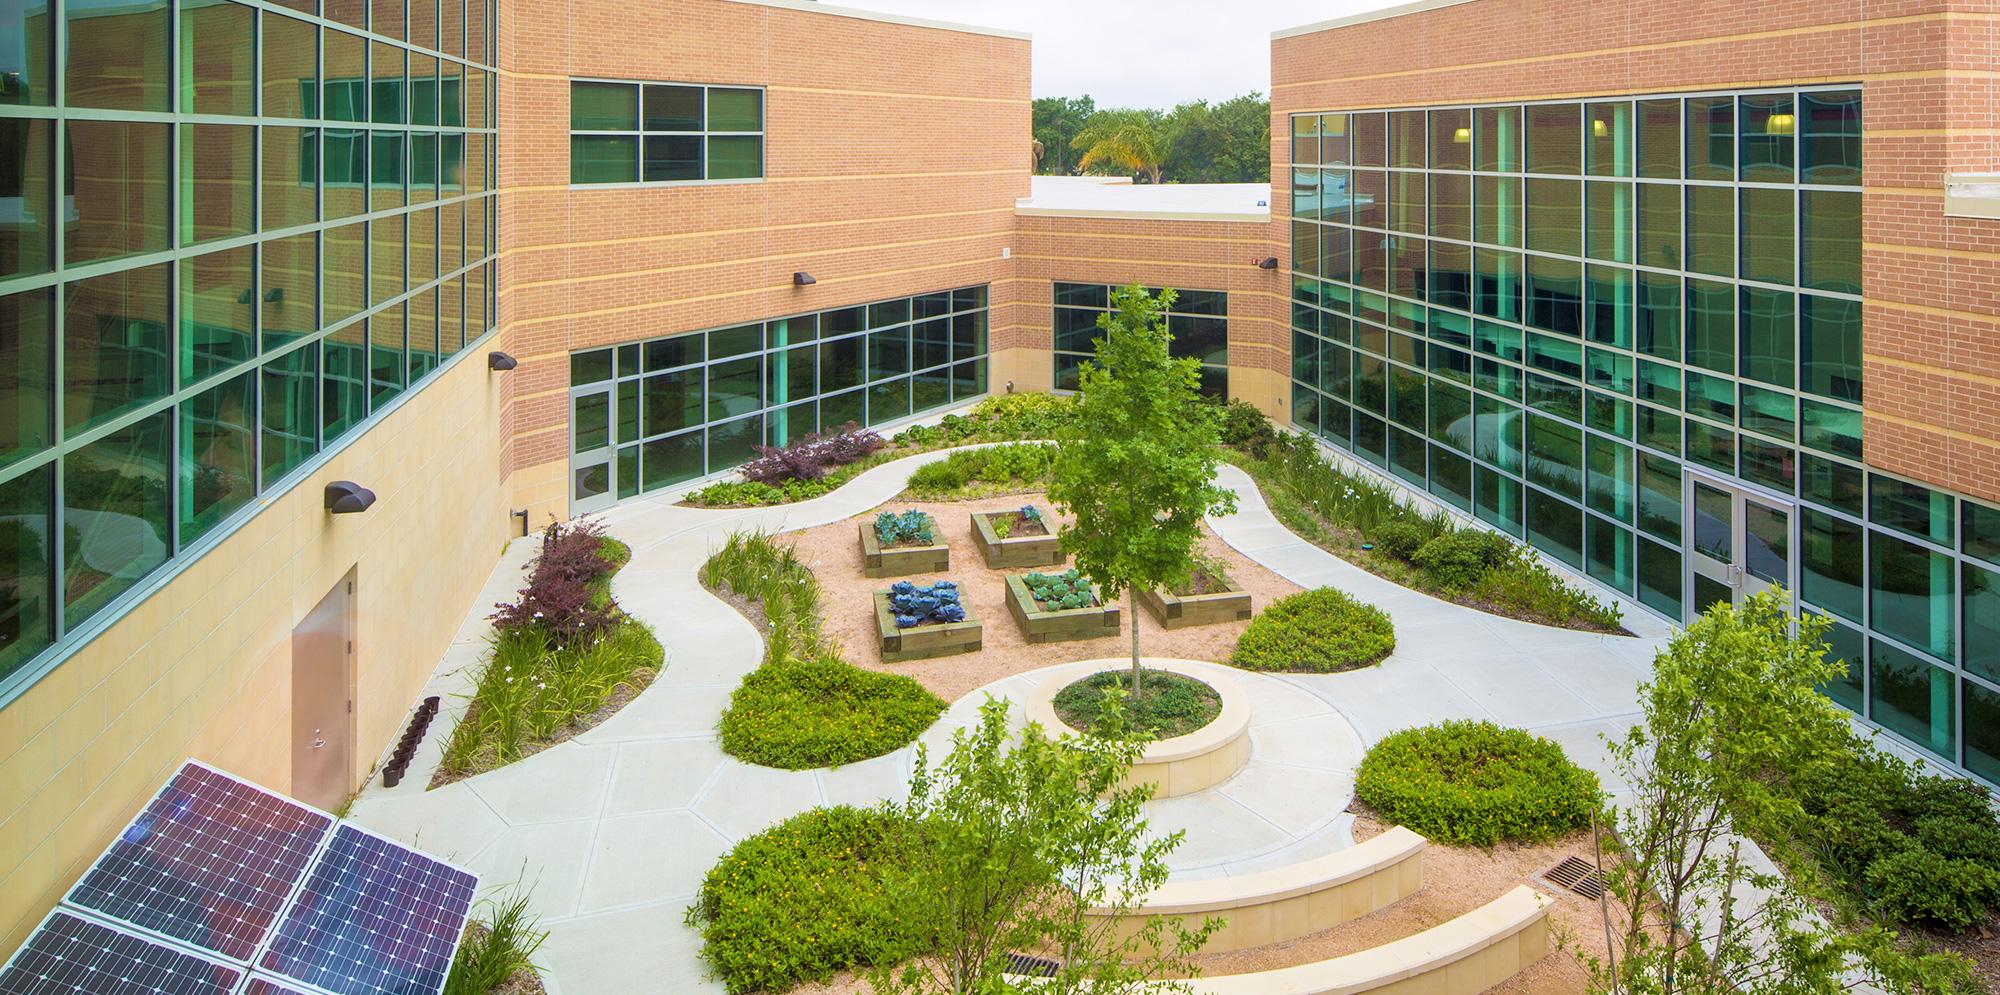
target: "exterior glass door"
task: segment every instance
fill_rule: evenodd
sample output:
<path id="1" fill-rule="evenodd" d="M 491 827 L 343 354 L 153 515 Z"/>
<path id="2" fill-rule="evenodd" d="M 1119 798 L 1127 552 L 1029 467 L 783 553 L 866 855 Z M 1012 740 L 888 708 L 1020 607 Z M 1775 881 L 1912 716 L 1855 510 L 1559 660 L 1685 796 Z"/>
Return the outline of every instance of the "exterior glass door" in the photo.
<path id="1" fill-rule="evenodd" d="M 581 514 L 609 507 L 617 498 L 613 485 L 612 391 L 610 383 L 572 390 L 570 419 L 572 438 L 570 465 L 571 493 L 571 514 Z"/>
<path id="2" fill-rule="evenodd" d="M 1689 620 L 1717 602 L 1740 604 L 1745 598 L 1777 585 L 1795 590 L 1796 583 L 1793 558 L 1795 514 L 1793 504 L 1717 480 L 1690 473 L 1684 503 L 1688 517 L 1686 533 L 1691 539 L 1687 558 L 1686 601 Z"/>

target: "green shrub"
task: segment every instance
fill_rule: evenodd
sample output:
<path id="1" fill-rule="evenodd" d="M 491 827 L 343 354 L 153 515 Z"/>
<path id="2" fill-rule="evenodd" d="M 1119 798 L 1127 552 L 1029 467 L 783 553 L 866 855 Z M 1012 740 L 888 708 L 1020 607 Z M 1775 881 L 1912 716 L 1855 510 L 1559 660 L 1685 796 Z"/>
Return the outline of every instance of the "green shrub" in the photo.
<path id="1" fill-rule="evenodd" d="M 1577 628 L 1593 628 L 1606 631 L 1620 631 L 1623 612 L 1612 602 L 1602 600 L 1568 583 L 1539 560 L 1529 547 L 1514 545 L 1512 557 L 1506 562 L 1485 572 L 1471 588 L 1473 595 L 1480 600 L 1525 618 L 1546 620 L 1553 624 Z"/>
<path id="2" fill-rule="evenodd" d="M 913 497 L 932 500 L 951 499 L 1037 489 L 1046 485 L 1053 464 L 1054 446 L 1040 443 L 1009 443 L 953 453 L 943 459 L 926 464 L 913 472 L 908 483 L 908 494 Z"/>
<path id="3" fill-rule="evenodd" d="M 985 399 L 964 414 L 946 415 L 937 425 L 911 426 L 890 440 L 905 451 L 933 449 L 979 442 L 994 442 L 1052 438 L 1057 426 L 1067 419 L 1073 402 L 1072 396 L 1044 393 L 1015 393 L 995 395 Z"/>
<path id="4" fill-rule="evenodd" d="M 1930 924 L 1954 931 L 1965 930 L 1983 921 L 2000 895 L 2000 871 L 1974 860 L 1948 858 L 1921 846 L 1910 846 L 1871 863 L 1863 876 L 1878 913 L 1893 922 Z"/>
<path id="5" fill-rule="evenodd" d="M 746 762 L 784 769 L 804 769 L 841 765 L 883 755 L 910 743 L 942 713 L 946 704 L 910 677 L 864 670 L 833 657 L 804 659 L 789 658 L 766 663 L 745 677 L 733 694 L 719 724 L 723 751 Z"/>
<path id="6" fill-rule="evenodd" d="M 1059 718 L 1073 729 L 1095 731 L 1107 689 L 1115 687 L 1125 692 L 1123 722 L 1153 738 L 1170 738 L 1193 732 L 1212 722 L 1221 710 L 1221 699 L 1213 687 L 1197 679 L 1170 672 L 1149 669 L 1141 680 L 1142 695 L 1131 696 L 1131 671 L 1122 669 L 1096 673 L 1074 682 L 1059 691 L 1052 702 Z"/>
<path id="7" fill-rule="evenodd" d="M 1500 535 L 1477 528 L 1461 528 L 1440 534 L 1423 543 L 1409 558 L 1418 566 L 1426 570 L 1441 587 L 1449 591 L 1470 589 L 1489 571 L 1508 562 L 1513 556 L 1514 542 Z"/>
<path id="8" fill-rule="evenodd" d="M 703 934 L 703 956 L 731 993 L 786 991 L 804 982 L 825 980 L 838 970 L 897 963 L 928 950 L 934 941 L 922 923 L 907 920 L 891 899 L 909 871 L 899 848 L 908 837 L 885 813 L 843 806 L 806 811 L 740 842 L 707 873 L 687 922 Z"/>
<path id="9" fill-rule="evenodd" d="M 1226 402 L 1220 433 L 1221 444 L 1255 457 L 1262 457 L 1278 441 L 1278 434 L 1268 417 L 1254 405 L 1240 399 L 1232 399 Z"/>
<path id="10" fill-rule="evenodd" d="M 1411 521 L 1392 521 L 1379 526 L 1370 536 L 1375 547 L 1402 560 L 1411 560 L 1417 551 L 1428 541 L 1429 537 L 1421 525 Z"/>
<path id="11" fill-rule="evenodd" d="M 1597 776 L 1571 763 L 1558 744 L 1523 731 L 1468 719 L 1394 733 L 1369 748 L 1357 773 L 1356 795 L 1388 819 L 1444 844 L 1490 846 L 1503 841 L 1543 843 L 1588 825 L 1601 803 Z"/>
<path id="12" fill-rule="evenodd" d="M 814 657 L 837 654 L 837 647 L 822 633 L 819 603 L 820 585 L 810 569 L 796 557 L 793 546 L 781 544 L 762 532 L 735 532 L 703 566 L 701 576 L 705 584 L 757 602 L 766 623 L 764 662 L 791 657 Z"/>
<path id="13" fill-rule="evenodd" d="M 1323 587 L 1278 599 L 1258 614 L 1239 639 L 1229 663 L 1247 670 L 1329 673 L 1354 669 L 1376 663 L 1393 652 L 1396 643 L 1389 615 L 1336 589 Z"/>

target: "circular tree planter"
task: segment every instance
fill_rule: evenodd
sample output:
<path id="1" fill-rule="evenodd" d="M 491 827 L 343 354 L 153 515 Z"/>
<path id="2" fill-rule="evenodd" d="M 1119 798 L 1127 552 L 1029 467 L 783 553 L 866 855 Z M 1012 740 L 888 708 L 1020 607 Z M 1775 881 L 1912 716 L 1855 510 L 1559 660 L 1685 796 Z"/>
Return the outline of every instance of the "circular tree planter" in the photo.
<path id="1" fill-rule="evenodd" d="M 1221 699 L 1221 710 L 1213 721 L 1187 735 L 1151 742 L 1125 779 L 1126 786 L 1150 782 L 1159 786 L 1155 798 L 1175 797 L 1205 790 L 1236 775 L 1248 761 L 1250 709 L 1249 697 L 1227 667 L 1208 662 L 1146 657 L 1141 662 L 1147 670 L 1165 671 L 1196 679 L 1212 687 Z M 1038 682 L 1022 701 L 1026 718 L 1055 733 L 1083 734 L 1061 721 L 1056 712 L 1053 699 L 1064 688 L 1095 673 L 1129 669 L 1129 658 L 1107 658 L 1062 665 L 1032 672 Z"/>

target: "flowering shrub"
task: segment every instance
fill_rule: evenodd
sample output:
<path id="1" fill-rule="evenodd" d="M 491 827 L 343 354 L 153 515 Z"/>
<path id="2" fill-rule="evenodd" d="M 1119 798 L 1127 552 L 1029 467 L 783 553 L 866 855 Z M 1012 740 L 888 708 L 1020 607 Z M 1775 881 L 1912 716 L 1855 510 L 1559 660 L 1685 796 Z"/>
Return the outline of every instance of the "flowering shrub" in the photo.
<path id="1" fill-rule="evenodd" d="M 860 429 L 857 423 L 850 421 L 835 432 L 808 434 L 782 448 L 754 446 L 757 457 L 742 465 L 738 472 L 746 482 L 776 485 L 793 480 L 816 480 L 826 475 L 830 469 L 859 461 L 885 447 L 888 443 L 873 431 Z"/>
<path id="2" fill-rule="evenodd" d="M 527 585 L 519 591 L 515 600 L 497 605 L 498 611 L 489 617 L 503 634 L 532 628 L 544 634 L 556 649 L 596 639 L 621 617 L 607 587 L 611 574 L 629 558 L 629 549 L 606 536 L 597 521 L 582 519 L 570 523 L 554 522 L 545 530 L 541 551 L 531 563 Z"/>
<path id="3" fill-rule="evenodd" d="M 1038 603 L 1047 610 L 1066 610 L 1091 607 L 1100 604 L 1094 585 L 1075 568 L 1057 574 L 1031 572 L 1022 578 L 1024 584 Z"/>
<path id="4" fill-rule="evenodd" d="M 884 511 L 878 515 L 873 525 L 878 541 L 885 547 L 903 545 L 931 545 L 935 540 L 935 523 L 928 514 L 917 510 L 909 510 L 899 514 Z"/>
<path id="5" fill-rule="evenodd" d="M 966 615 L 956 583 L 949 581 L 940 581 L 922 587 L 908 581 L 898 581 L 890 587 L 890 606 L 895 615 L 895 623 L 898 628 L 908 628 L 927 623 L 951 623 L 964 621 Z"/>
<path id="6" fill-rule="evenodd" d="M 1571 762 L 1558 744 L 1518 729 L 1503 728 L 1489 722 L 1455 720 L 1432 726 L 1405 730 L 1386 737 L 1369 750 L 1357 772 L 1356 795 L 1385 817 L 1439 842 L 1454 845 L 1491 846 L 1502 841 L 1546 842 L 1588 825 L 1601 802 L 1598 777 Z"/>

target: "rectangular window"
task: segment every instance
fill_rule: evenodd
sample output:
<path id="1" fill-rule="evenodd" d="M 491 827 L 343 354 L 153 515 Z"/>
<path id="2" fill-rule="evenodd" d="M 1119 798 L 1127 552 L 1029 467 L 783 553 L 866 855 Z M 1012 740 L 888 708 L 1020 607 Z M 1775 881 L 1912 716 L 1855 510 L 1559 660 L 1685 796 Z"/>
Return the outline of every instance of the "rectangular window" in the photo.
<path id="1" fill-rule="evenodd" d="M 764 92 L 763 88 L 578 80 L 571 83 L 571 180 L 572 184 L 716 182 L 764 177 Z"/>

